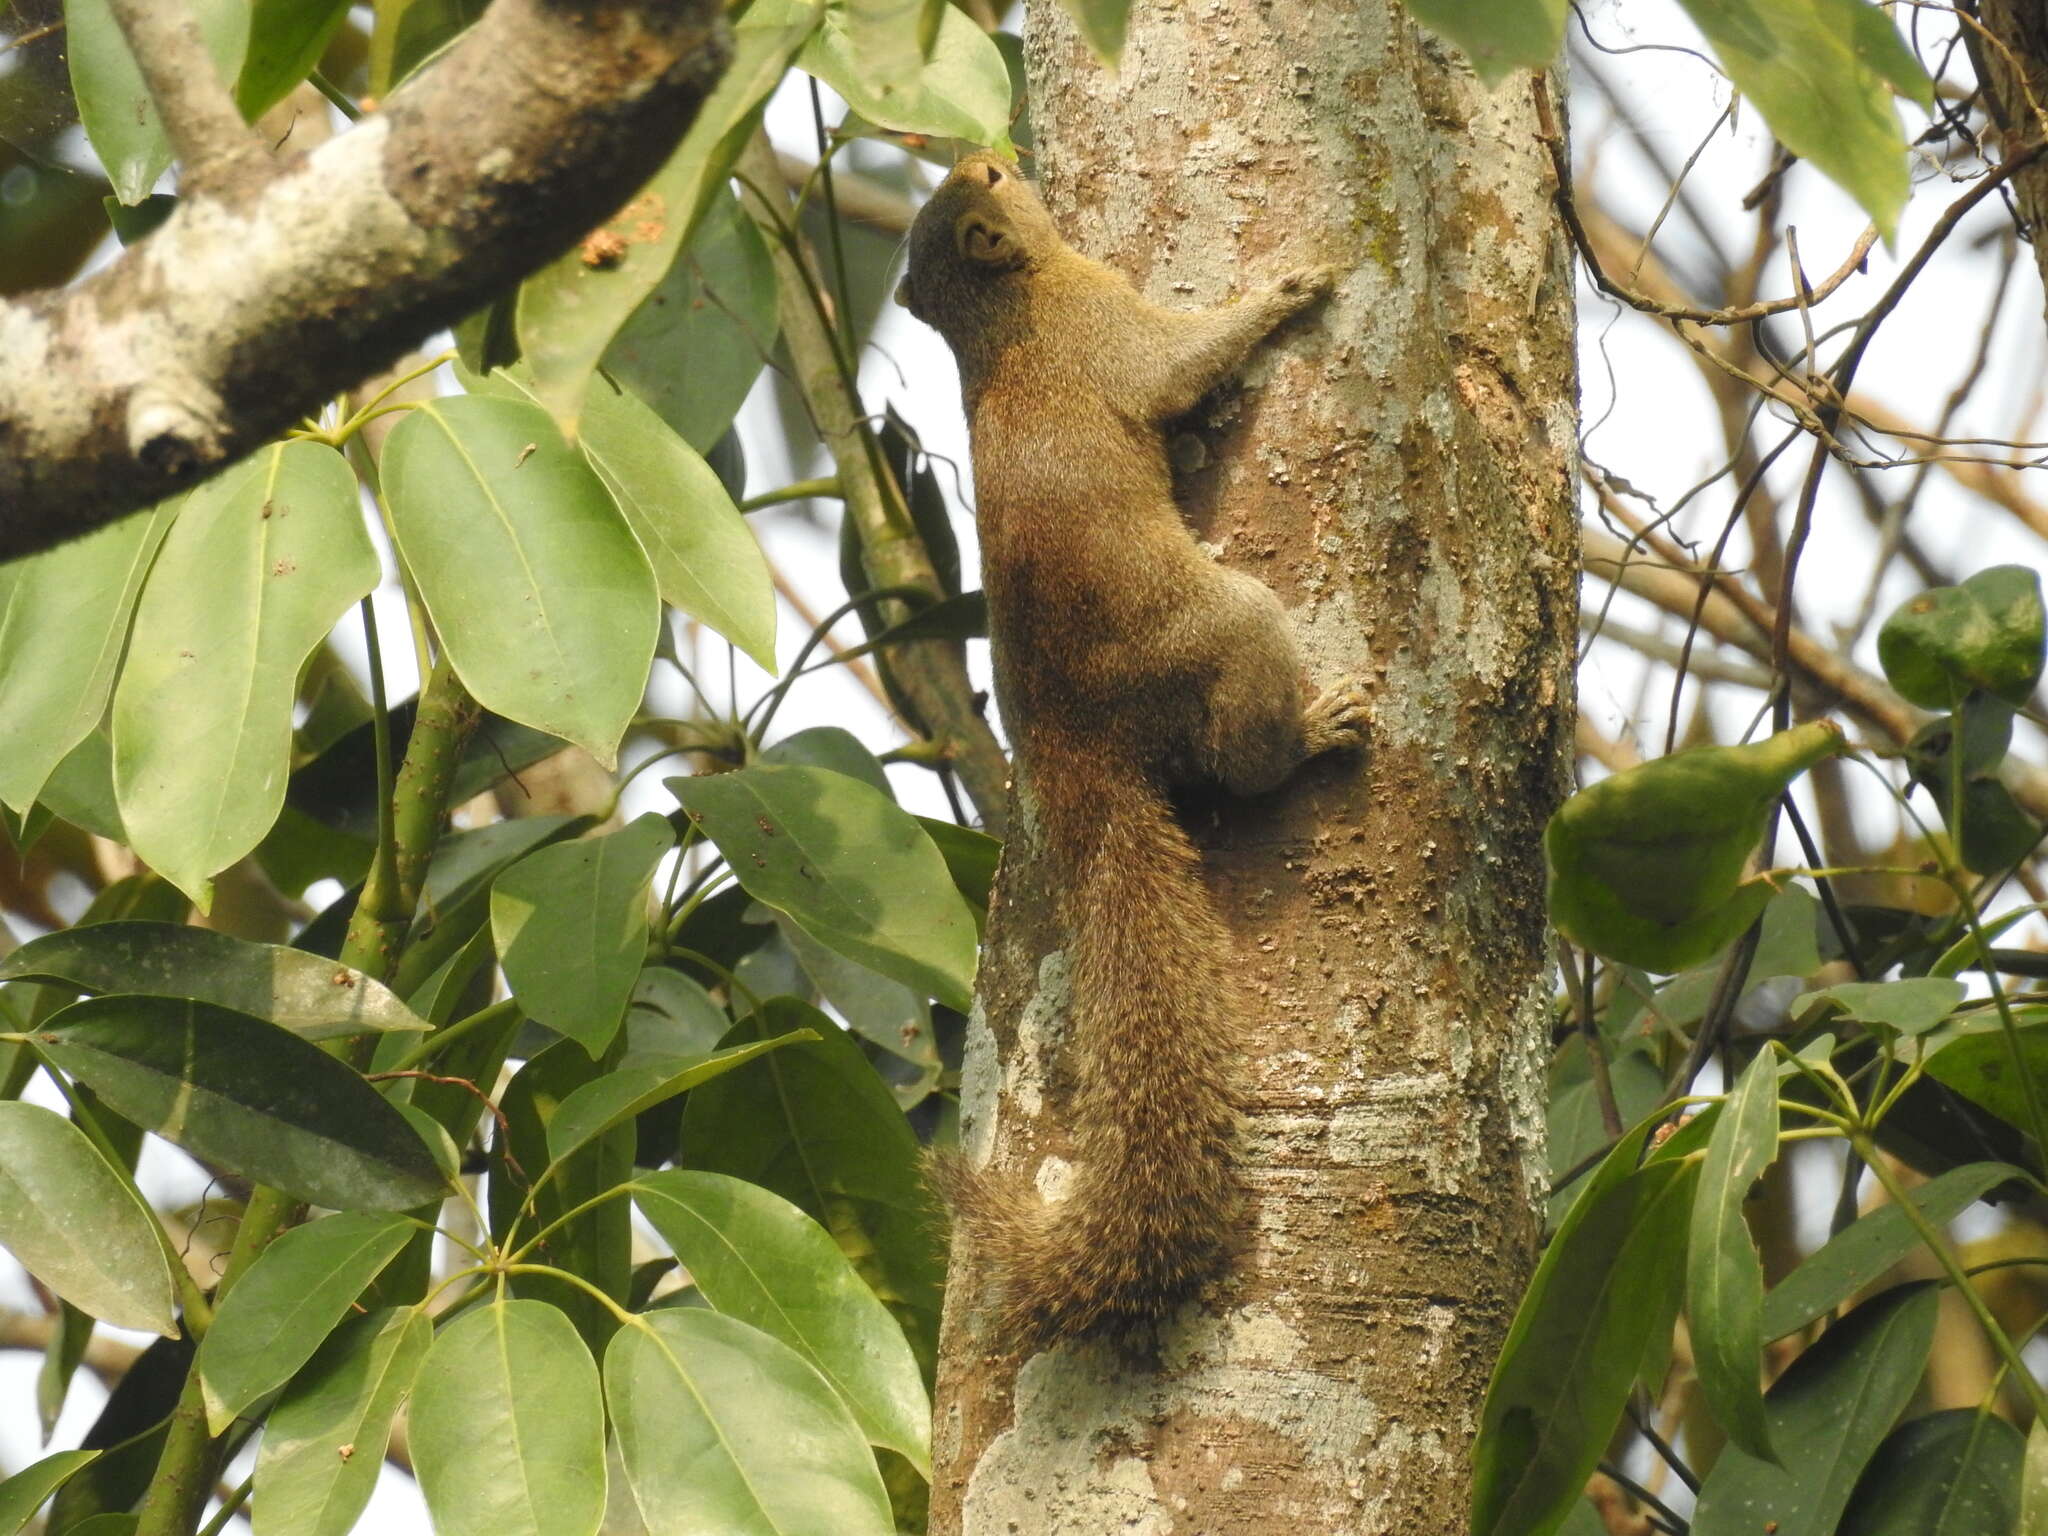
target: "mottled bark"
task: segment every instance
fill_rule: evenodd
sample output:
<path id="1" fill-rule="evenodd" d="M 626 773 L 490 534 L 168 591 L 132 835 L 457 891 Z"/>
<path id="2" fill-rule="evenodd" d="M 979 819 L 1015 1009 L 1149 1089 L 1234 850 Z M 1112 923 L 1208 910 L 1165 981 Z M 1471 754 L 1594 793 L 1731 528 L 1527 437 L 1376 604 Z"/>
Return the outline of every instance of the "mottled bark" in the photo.
<path id="1" fill-rule="evenodd" d="M 1490 92 L 1388 0 L 1276 0 L 1268 6 L 1138 7 L 1119 74 L 1095 66 L 1056 6 L 1033 7 L 1027 42 L 1040 177 L 1066 236 L 1168 304 L 1211 305 L 1313 260 L 1346 272 L 1328 309 L 1264 355 L 1183 443 L 1189 515 L 1225 561 L 1262 576 L 1296 612 L 1316 682 L 1365 677 L 1378 709 L 1369 759 L 1315 763 L 1292 788 L 1250 804 L 1201 805 L 1193 818 L 1258 1011 L 1245 1024 L 1253 1104 L 1239 1152 L 1253 1196 L 1230 1277 L 1168 1329 L 1155 1370 L 1086 1345 L 1021 1360 L 991 1349 L 978 1277 L 956 1265 L 941 1346 L 933 1531 L 945 1533 L 1428 1533 L 1462 1527 L 1469 1442 L 1491 1363 L 1533 1259 L 1542 1173 L 1540 1044 L 1548 988 L 1540 830 L 1568 784 L 1577 567 L 1572 287 L 1526 75 Z M 1028 815 L 1014 817 L 963 1088 L 969 1154 L 1032 1170 L 1052 1192 L 1065 1153 L 1064 968 Z"/>
<path id="2" fill-rule="evenodd" d="M 2048 136 L 2048 11 L 2039 0 L 1982 0 L 1977 8 L 1982 34 L 1965 22 L 1965 36 L 1985 90 L 1987 107 L 2002 130 L 2004 158 L 2011 158 L 2017 148 Z M 2011 181 L 2014 200 L 2025 223 L 2033 232 L 2033 254 L 2044 285 L 2048 289 L 2048 156 L 2018 170 Z"/>
<path id="3" fill-rule="evenodd" d="M 207 181 L 149 237 L 79 285 L 0 305 L 0 560 L 31 553 L 161 499 L 228 463 L 565 250 L 643 184 L 678 141 L 723 70 L 731 48 L 720 5 L 705 0 L 498 0 L 450 51 L 349 132 L 275 166 L 246 158 L 195 169 L 233 174 Z M 214 142 L 198 132 L 182 135 L 189 146 Z"/>

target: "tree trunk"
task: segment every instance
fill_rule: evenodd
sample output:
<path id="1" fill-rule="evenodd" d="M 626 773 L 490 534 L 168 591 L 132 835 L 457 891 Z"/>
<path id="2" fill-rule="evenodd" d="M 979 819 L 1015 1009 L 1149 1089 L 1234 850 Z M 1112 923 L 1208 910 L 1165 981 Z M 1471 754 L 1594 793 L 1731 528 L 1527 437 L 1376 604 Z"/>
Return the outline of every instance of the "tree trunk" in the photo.
<path id="1" fill-rule="evenodd" d="M 1977 9 L 1984 35 L 1966 20 L 1963 33 L 1986 93 L 1986 106 L 2000 130 L 1999 159 L 2007 162 L 2036 147 L 2048 132 L 2048 13 L 2038 0 L 1983 0 Z M 2048 157 L 2034 159 L 2012 175 L 2013 198 L 2024 222 L 2034 233 L 2033 252 L 2044 286 L 2048 288 L 2048 213 Z"/>
<path id="2" fill-rule="evenodd" d="M 941 1341 L 933 1532 L 995 1536 L 1132 1532 L 1446 1533 L 1463 1525 L 1469 1441 L 1493 1358 L 1533 1261 L 1543 1178 L 1541 1057 L 1549 986 L 1540 833 L 1570 774 L 1577 556 L 1572 284 L 1528 75 L 1489 91 L 1389 0 L 1275 0 L 1261 5 L 1137 6 L 1119 73 L 1098 67 L 1056 5 L 1032 6 L 1026 48 L 1041 182 L 1066 236 L 1167 304 L 1208 305 L 1319 259 L 1346 273 L 1329 308 L 1268 352 L 1176 450 L 1190 519 L 1227 562 L 1260 575 L 1294 608 L 1317 684 L 1351 673 L 1369 681 L 1378 710 L 1369 758 L 1320 761 L 1277 795 L 1199 809 L 1194 827 L 1258 1007 L 1243 1025 L 1251 1108 L 1238 1150 L 1252 1195 L 1230 1274 L 1168 1330 L 1155 1370 L 1089 1344 L 1022 1359 L 992 1351 L 975 1274 L 956 1263 Z M 1028 817 L 1014 815 L 962 1090 L 969 1155 L 1026 1170 L 1063 1153 L 1059 937 Z"/>

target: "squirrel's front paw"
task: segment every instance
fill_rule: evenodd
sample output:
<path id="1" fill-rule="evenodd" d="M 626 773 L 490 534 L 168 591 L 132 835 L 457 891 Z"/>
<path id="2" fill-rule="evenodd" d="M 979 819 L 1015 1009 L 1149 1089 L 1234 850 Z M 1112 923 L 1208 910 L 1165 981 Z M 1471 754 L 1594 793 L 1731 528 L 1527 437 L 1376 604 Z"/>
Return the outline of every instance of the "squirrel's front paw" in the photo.
<path id="1" fill-rule="evenodd" d="M 1316 265 L 1299 269 L 1284 276 L 1277 285 L 1277 292 L 1291 299 L 1299 306 L 1305 306 L 1329 294 L 1334 288 L 1339 275 L 1338 270 L 1331 265 Z"/>

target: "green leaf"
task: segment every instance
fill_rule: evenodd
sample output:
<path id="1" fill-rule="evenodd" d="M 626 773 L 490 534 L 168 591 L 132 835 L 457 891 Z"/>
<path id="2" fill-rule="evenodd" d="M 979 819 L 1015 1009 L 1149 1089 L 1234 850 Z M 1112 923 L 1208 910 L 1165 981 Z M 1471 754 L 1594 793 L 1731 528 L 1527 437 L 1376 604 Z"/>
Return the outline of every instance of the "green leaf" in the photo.
<path id="1" fill-rule="evenodd" d="M 647 404 L 603 383 L 585 399 L 580 448 L 618 506 L 650 562 L 661 599 L 725 636 L 766 670 L 775 672 L 776 607 L 771 577 L 757 540 L 715 473 Z M 490 380 L 505 391 L 540 404 L 523 367 L 491 374 Z"/>
<path id="2" fill-rule="evenodd" d="M 1763 1338 L 1780 1339 L 1836 1308 L 1919 1246 L 1919 1236 L 1899 1206 L 1877 1206 L 1830 1237 L 1763 1299 Z M 1946 1227 L 1987 1191 L 2008 1180 L 2024 1180 L 2020 1170 L 2005 1163 L 1967 1163 L 1920 1185 L 1909 1197 L 1935 1227 Z"/>
<path id="3" fill-rule="evenodd" d="M 1779 1536 L 1831 1536 L 1862 1470 L 1912 1394 L 1925 1368 L 1933 1335 L 1939 1291 L 1931 1282 L 1892 1288 L 1863 1303 L 1799 1356 L 1767 1393 L 1769 1435 L 1783 1465 L 1761 1461 L 1732 1445 L 1725 1448 L 1703 1483 L 1691 1526 L 1692 1536 L 1751 1536 L 1770 1528 Z"/>
<path id="4" fill-rule="evenodd" d="M 82 126 L 123 205 L 141 202 L 171 163 L 172 155 L 157 110 L 106 0 L 64 0 L 65 53 Z M 198 0 L 192 8 L 220 81 L 232 81 L 240 68 L 249 28 L 246 0 Z"/>
<path id="5" fill-rule="evenodd" d="M 1661 1300 L 1679 1285 L 1692 1183 L 1689 1166 L 1667 1160 L 1591 1185 L 1548 1246 L 1522 1302 L 1490 1382 L 1475 1447 L 1472 1529 L 1476 1536 L 1550 1532 L 1565 1518 L 1610 1439 L 1655 1328 L 1666 1312 Z"/>
<path id="6" fill-rule="evenodd" d="M 100 1456 L 100 1450 L 71 1450 L 50 1455 L 0 1482 L 0 1536 L 17 1536 L 49 1497 L 70 1477 Z"/>
<path id="7" fill-rule="evenodd" d="M 657 865 L 675 844 L 674 832 L 666 818 L 649 812 L 607 836 L 551 845 L 531 853 L 498 876 L 491 888 L 491 922 L 495 944 L 511 990 L 529 1017 L 579 1042 L 593 1058 L 601 1055 L 617 1033 L 648 950 L 650 884 Z"/>
<path id="8" fill-rule="evenodd" d="M 771 674 L 775 672 L 776 601 L 769 569 L 751 528 L 732 502 L 713 469 L 646 404 L 606 384 L 586 398 L 581 443 L 588 460 L 609 489 L 651 559 L 663 600 L 724 636 Z"/>
<path id="9" fill-rule="evenodd" d="M 1011 103 L 1009 73 L 993 40 L 965 15 L 950 9 L 941 19 L 932 54 L 912 79 L 892 87 L 867 75 L 850 4 L 840 3 L 827 6 L 823 25 L 795 59 L 798 66 L 833 88 L 861 118 L 895 131 L 966 139 L 1008 153 Z"/>
<path id="10" fill-rule="evenodd" d="M 393 87 L 445 47 L 480 16 L 488 0 L 375 0 L 375 25 L 371 30 L 368 66 L 369 94 L 380 99 L 390 94 Z"/>
<path id="11" fill-rule="evenodd" d="M 2032 1117 L 2026 1083 L 2015 1072 L 2012 1050 L 1996 1012 L 1987 1009 L 1956 1017 L 1923 1038 L 1927 1074 L 2010 1123 L 2032 1134 Z M 2016 1032 L 2021 1070 L 2033 1076 L 2036 1094 L 2048 1098 L 2048 1017 L 2029 1010 L 2018 1015 Z"/>
<path id="12" fill-rule="evenodd" d="M 823 31 L 841 34 L 859 79 L 876 95 L 892 96 L 914 86 L 924 65 L 926 50 L 936 42 L 939 18 L 934 17 L 930 34 L 924 33 L 926 0 L 828 0 Z"/>
<path id="13" fill-rule="evenodd" d="M 1545 835 L 1553 922 L 1572 940 L 1611 959 L 1653 971 L 1674 972 L 1704 961 L 1742 933 L 1764 909 L 1773 894 L 1766 880 L 1741 878 L 1773 801 L 1798 774 L 1845 749 L 1839 729 L 1826 721 L 1803 725 L 1754 745 L 1693 748 L 1609 777 L 1572 796 L 1552 819 Z"/>
<path id="14" fill-rule="evenodd" d="M 376 586 L 381 569 L 365 530 L 354 476 L 335 449 L 307 441 L 268 446 L 188 494 L 143 588 L 113 704 L 113 775 L 122 819 L 137 855 L 207 908 L 212 875 L 256 847 L 278 816 L 289 771 L 297 678 L 307 658 L 347 609 Z"/>
<path id="15" fill-rule="evenodd" d="M 199 1347 L 195 1365 L 200 1375 L 209 1428 L 216 1435 L 261 1398 L 285 1384 L 309 1360 L 362 1293 L 405 1244 L 415 1228 L 406 1218 L 388 1213 L 344 1212 L 296 1227 L 276 1239 L 227 1293 Z"/>
<path id="16" fill-rule="evenodd" d="M 172 1278 L 153 1214 L 76 1125 L 47 1109 L 16 1100 L 0 1101 L 0 1240 L 33 1276 L 80 1310 L 119 1326 L 175 1337 Z"/>
<path id="17" fill-rule="evenodd" d="M 1575 1033 L 1560 1047 L 1549 1074 L 1549 1103 L 1546 1121 L 1548 1168 L 1553 1179 L 1562 1176 L 1609 1141 L 1584 1040 Z M 1612 1052 L 1608 1076 L 1622 1123 L 1631 1126 L 1656 1109 L 1664 1094 L 1664 1072 L 1644 1049 L 1632 1048 Z M 1579 1194 L 1578 1186 L 1571 1186 L 1552 1195 L 1549 1223 L 1555 1225 Z"/>
<path id="18" fill-rule="evenodd" d="M 1763 909 L 1758 945 L 1751 964 L 1752 985 L 1777 976 L 1805 977 L 1820 969 L 1822 962 L 1818 948 L 1818 924 L 1822 906 L 1815 895 L 1799 883 L 1790 883 L 1777 890 Z"/>
<path id="19" fill-rule="evenodd" d="M 285 97 L 315 68 L 347 15 L 350 0 L 253 0 L 249 12 L 247 49 L 234 90 L 236 105 L 245 119 L 252 121 Z"/>
<path id="20" fill-rule="evenodd" d="M 2025 858 L 2039 842 L 2042 830 L 2020 807 L 2012 792 L 1994 776 L 1973 777 L 1963 784 L 1959 804 L 1943 808 L 1957 839 L 1957 852 L 1968 870 L 1986 875 L 2005 872 Z"/>
<path id="21" fill-rule="evenodd" d="M 898 1318 L 922 1366 L 929 1371 L 936 1340 L 944 1273 L 932 1203 L 921 1174 L 918 1141 L 890 1093 L 852 1038 L 815 1009 L 792 998 L 774 998 L 727 1034 L 726 1045 L 740 1045 L 805 1027 L 820 1034 L 817 1041 L 792 1044 L 693 1091 L 686 1101 L 675 1159 L 677 1165 L 727 1174 L 776 1192 L 822 1223 L 854 1260 L 864 1279 Z"/>
<path id="22" fill-rule="evenodd" d="M 1819 1003 L 1831 1003 L 1839 1007 L 1845 1017 L 1864 1023 L 1889 1028 L 1905 1035 L 1918 1035 L 1940 1024 L 1963 1001 L 1967 991 L 1961 983 L 1945 977 L 1916 977 L 1896 981 L 1843 983 L 1799 996 L 1791 1005 L 1791 1014 L 1797 1018 Z"/>
<path id="23" fill-rule="evenodd" d="M 819 995 L 854 1031 L 894 1055 L 923 1068 L 926 1080 L 920 1084 L 920 1098 L 934 1086 L 941 1066 L 931 1026 L 931 1007 L 923 994 L 822 946 L 789 918 L 778 913 L 774 917 L 785 944 Z"/>
<path id="24" fill-rule="evenodd" d="M 796 732 L 768 747 L 759 754 L 758 761 L 769 765 L 804 766 L 829 769 L 864 782 L 891 800 L 896 799 L 884 765 L 850 732 L 835 726 L 817 726 Z"/>
<path id="25" fill-rule="evenodd" d="M 875 633 L 872 639 L 837 653 L 836 659 L 842 662 L 897 645 L 923 640 L 961 640 L 988 637 L 988 611 L 985 591 L 974 590 L 959 593 L 923 607 L 902 620 Z"/>
<path id="26" fill-rule="evenodd" d="M 1909 701 L 1931 709 L 1952 709 L 1971 691 L 1985 691 L 2015 707 L 2025 705 L 2042 671 L 2044 638 L 2043 604 L 2038 574 L 2028 567 L 2007 565 L 1982 570 L 1958 585 L 1933 588 L 1906 602 L 1885 621 L 1878 638 L 1879 657 L 1887 678 Z"/>
<path id="27" fill-rule="evenodd" d="M 1973 1409 L 1950 1409 L 1907 1421 L 1886 1438 L 1857 1490 L 1835 1536 L 1988 1536 L 2015 1531 L 2019 1514 L 2020 1477 L 2026 1442 L 2018 1430 L 1997 1415 Z"/>
<path id="28" fill-rule="evenodd" d="M 350 1319 L 332 1333 L 291 1383 L 266 1418 L 256 1464 L 253 1515 L 255 1536 L 349 1536 L 375 1489 L 397 1409 L 409 1391 L 433 1339 L 432 1324 L 422 1311 L 401 1307 Z"/>
<path id="29" fill-rule="evenodd" d="M 815 1369 L 790 1347 L 734 1318 L 696 1309 L 660 1309 L 619 1330 L 606 1353 L 605 1386 L 629 1480 L 646 1526 L 664 1536 L 891 1536 L 896 1528 L 874 1458 L 849 1410 Z"/>
<path id="30" fill-rule="evenodd" d="M 636 986 L 627 1017 L 627 1061 L 652 1056 L 702 1055 L 711 1052 L 733 1021 L 700 983 L 672 968 L 651 965 L 644 969 Z"/>
<path id="31" fill-rule="evenodd" d="M 1680 0 L 1708 40 L 1736 88 L 1755 103 L 1784 147 L 1808 160 L 1857 200 L 1889 243 L 1909 190 L 1907 147 L 1890 91 L 1895 89 L 1926 106 L 1932 99 L 1932 85 L 1884 11 L 1864 0 Z"/>
<path id="32" fill-rule="evenodd" d="M 400 550 L 463 683 L 486 707 L 584 746 L 607 768 L 642 697 L 659 627 L 658 597 L 646 556 L 598 477 L 539 408 L 513 400 L 462 395 L 423 403 L 408 413 L 385 444 L 383 481 Z"/>
<path id="33" fill-rule="evenodd" d="M 404 948 L 395 989 L 411 996 L 481 932 L 488 934 L 489 886 L 499 871 L 538 846 L 578 835 L 594 825 L 594 817 L 534 816 L 514 818 L 471 831 L 444 834 L 439 840 L 423 886 L 421 903 Z"/>
<path id="34" fill-rule="evenodd" d="M 1513 71 L 1546 70 L 1558 54 L 1562 43 L 1566 11 L 1565 0 L 1407 0 L 1408 8 L 1423 25 L 1447 39 L 1462 51 L 1486 85 L 1493 87 Z"/>
<path id="35" fill-rule="evenodd" d="M 670 159 L 636 196 L 583 244 L 526 280 L 519 292 L 516 321 L 522 354 L 533 370 L 539 396 L 567 436 L 578 434 L 585 392 L 601 358 L 627 321 L 655 291 L 719 193 L 724 190 L 735 159 L 757 123 L 768 96 L 781 81 L 793 54 L 817 25 L 817 8 L 798 0 L 769 17 L 767 5 L 752 5 L 735 29 L 733 58 Z M 594 263 L 587 258 L 601 238 L 614 242 L 607 258 Z"/>
<path id="36" fill-rule="evenodd" d="M 33 557 L 0 565 L 0 727 L 9 746 L 0 759 L 0 802 L 25 815 L 57 765 L 90 734 L 103 718 L 143 580 L 176 511 L 176 502 L 160 505 L 147 514 L 120 519 L 89 535 Z"/>
<path id="37" fill-rule="evenodd" d="M 2016 1527 L 2016 1536 L 2048 1536 L 2048 1423 L 2037 1417 L 2028 1434 L 2021 1475 L 2020 1498 L 2020 1518 Z"/>
<path id="38" fill-rule="evenodd" d="M 757 1185 L 713 1173 L 673 1169 L 637 1180 L 633 1196 L 644 1217 L 671 1247 L 713 1309 L 751 1325 L 787 1344 L 823 1375 L 849 1408 L 869 1443 L 898 1451 L 930 1479 L 929 1404 L 915 1357 L 896 1322 L 859 1277 L 829 1233 L 797 1207 Z"/>
<path id="39" fill-rule="evenodd" d="M 772 257 L 758 225 L 728 190 L 718 190 L 695 232 L 653 289 L 625 321 L 604 351 L 601 368 L 647 404 L 698 453 L 708 453 L 727 429 L 774 350 L 780 328 Z"/>
<path id="40" fill-rule="evenodd" d="M 287 947 L 260 943 L 184 924 L 119 920 L 60 930 L 21 946 L 0 963 L 0 980 L 33 980 L 93 993 L 136 993 L 209 1002 L 266 1020 L 311 1041 L 368 1033 L 423 1031 L 429 1026 L 378 980 L 328 959 Z"/>
<path id="41" fill-rule="evenodd" d="M 1764 1289 L 1761 1264 L 1742 1210 L 1751 1185 L 1776 1156 L 1779 1125 L 1777 1094 L 1778 1061 L 1772 1050 L 1759 1051 L 1729 1096 L 1710 1136 L 1692 1209 L 1686 1273 L 1686 1308 L 1700 1386 L 1716 1421 L 1734 1444 L 1765 1460 L 1775 1460 L 1768 1435 L 1760 1380 Z"/>
<path id="42" fill-rule="evenodd" d="M 577 1331 L 560 1310 L 536 1301 L 513 1300 L 483 1304 L 450 1324 L 435 1341 L 420 1371 L 409 1416 L 410 1444 L 415 1470 L 438 1536 L 596 1536 L 605 1505 L 604 1413 L 597 1368 Z"/>
<path id="43" fill-rule="evenodd" d="M 308 1201 L 338 1209 L 404 1210 L 441 1197 L 447 1190 L 429 1151 L 389 1102 L 336 1058 L 267 1022 L 209 1003 L 133 996 L 89 998 L 55 1014 L 38 1030 L 39 1049 L 55 1064 L 88 1085 L 117 1113 L 200 1157 Z"/>
<path id="44" fill-rule="evenodd" d="M 546 1128 L 550 1160 L 561 1161 L 608 1130 L 662 1102 L 714 1078 L 766 1052 L 794 1042 L 819 1038 L 815 1031 L 803 1028 L 768 1040 L 700 1055 L 635 1057 L 570 1092 L 556 1108 Z"/>
<path id="45" fill-rule="evenodd" d="M 1061 0 L 1061 4 L 1076 24 L 1082 37 L 1099 62 L 1112 67 L 1119 61 L 1125 40 L 1130 0 Z"/>
<path id="46" fill-rule="evenodd" d="M 692 819 L 720 848 L 747 893 L 792 918 L 822 944 L 964 1012 L 969 1006 L 976 959 L 975 923 L 930 838 L 913 818 L 867 784 L 827 769 L 759 766 L 727 773 L 665 780 Z"/>
<path id="47" fill-rule="evenodd" d="M 991 898 L 993 882 L 1002 851 L 1002 841 L 986 832 L 920 816 L 917 820 L 939 849 L 956 887 L 978 914 L 985 913 Z"/>
<path id="48" fill-rule="evenodd" d="M 560 1108 L 575 1091 L 610 1075 L 613 1052 L 595 1062 L 574 1042 L 560 1040 L 529 1059 L 499 1096 L 500 1123 L 491 1147 L 488 1206 L 493 1242 L 509 1250 L 548 1228 L 532 1257 L 581 1279 L 583 1286 L 547 1272 L 512 1276 L 514 1294 L 552 1305 L 570 1319 L 592 1353 L 599 1354 L 618 1325 L 616 1315 L 591 1290 L 622 1304 L 631 1291 L 631 1207 L 619 1196 L 631 1178 L 636 1129 L 624 1124 L 595 1136 L 565 1159 L 551 1163 L 547 1131 Z"/>

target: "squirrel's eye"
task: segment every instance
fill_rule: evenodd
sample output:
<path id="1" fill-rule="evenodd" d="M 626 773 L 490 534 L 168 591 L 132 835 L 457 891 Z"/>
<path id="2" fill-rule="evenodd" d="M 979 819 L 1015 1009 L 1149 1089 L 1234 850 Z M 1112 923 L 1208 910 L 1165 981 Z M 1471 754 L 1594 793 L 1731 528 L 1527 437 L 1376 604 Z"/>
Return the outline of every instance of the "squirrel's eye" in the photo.
<path id="1" fill-rule="evenodd" d="M 991 163 L 987 168 L 987 184 L 992 187 L 998 184 L 1004 179 L 1001 168 Z"/>

